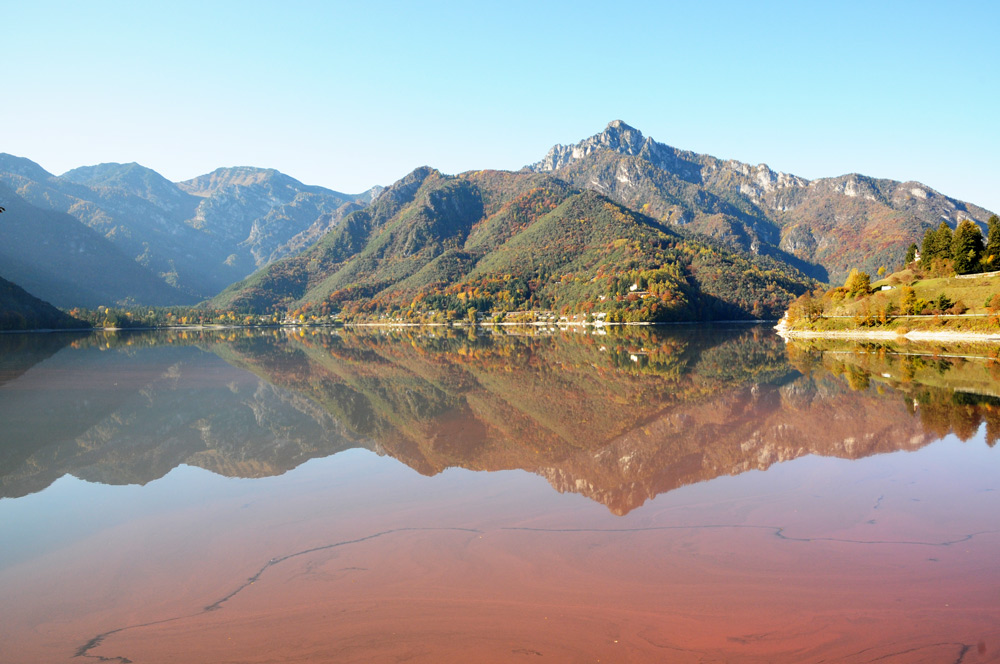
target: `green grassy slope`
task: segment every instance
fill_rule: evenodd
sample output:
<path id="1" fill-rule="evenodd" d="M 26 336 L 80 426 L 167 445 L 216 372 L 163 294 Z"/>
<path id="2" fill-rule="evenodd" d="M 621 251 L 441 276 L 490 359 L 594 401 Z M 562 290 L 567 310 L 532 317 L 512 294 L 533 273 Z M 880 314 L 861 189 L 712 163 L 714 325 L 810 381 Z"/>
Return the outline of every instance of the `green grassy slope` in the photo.
<path id="1" fill-rule="evenodd" d="M 904 333 L 911 330 L 989 332 L 1000 332 L 1000 308 L 991 305 L 992 299 L 1000 293 L 1000 275 L 990 273 L 940 277 L 928 276 L 910 267 L 873 283 L 868 292 L 852 294 L 839 287 L 799 299 L 789 308 L 789 319 L 793 330 L 884 330 Z"/>

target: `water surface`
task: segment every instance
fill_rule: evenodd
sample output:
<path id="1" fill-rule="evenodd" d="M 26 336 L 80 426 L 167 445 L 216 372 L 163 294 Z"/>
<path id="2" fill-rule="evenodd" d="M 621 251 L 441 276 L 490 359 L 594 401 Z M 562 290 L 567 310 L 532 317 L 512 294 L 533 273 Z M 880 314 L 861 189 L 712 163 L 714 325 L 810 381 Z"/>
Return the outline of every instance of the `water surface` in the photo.
<path id="1" fill-rule="evenodd" d="M 678 328 L 604 334 L 324 333 L 243 332 L 90 336 L 4 336 L 0 358 L 0 640 L 4 661 L 261 662 L 660 662 L 956 662 L 995 661 L 1000 650 L 1000 498 L 997 494 L 998 372 L 989 350 L 801 345 L 787 348 L 765 328 Z"/>

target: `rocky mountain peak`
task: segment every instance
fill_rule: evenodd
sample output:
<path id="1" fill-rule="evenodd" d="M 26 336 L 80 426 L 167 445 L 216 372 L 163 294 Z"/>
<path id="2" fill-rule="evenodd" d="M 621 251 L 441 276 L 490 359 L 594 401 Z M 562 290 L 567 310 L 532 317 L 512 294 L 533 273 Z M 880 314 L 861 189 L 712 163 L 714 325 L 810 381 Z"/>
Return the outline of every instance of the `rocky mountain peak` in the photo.
<path id="1" fill-rule="evenodd" d="M 604 131 L 596 137 L 605 147 L 627 154 L 638 154 L 645 141 L 643 133 L 620 120 L 614 120 L 608 124 Z"/>
<path id="2" fill-rule="evenodd" d="M 362 200 L 366 203 L 370 203 L 376 200 L 382 193 L 386 188 L 386 187 L 379 185 L 375 185 L 367 191 L 360 196 Z"/>
<path id="3" fill-rule="evenodd" d="M 127 163 L 107 162 L 95 165 L 78 167 L 64 173 L 59 177 L 78 184 L 102 186 L 109 182 L 116 183 L 125 180 L 137 180 L 142 177 L 154 175 L 162 179 L 159 174 L 134 162 Z"/>
<path id="4" fill-rule="evenodd" d="M 606 127 L 604 131 L 588 138 L 576 144 L 567 146 L 559 144 L 553 146 L 541 161 L 524 167 L 528 170 L 536 172 L 546 172 L 555 170 L 597 151 L 608 150 L 631 155 L 638 155 L 650 139 L 645 138 L 640 131 L 620 120 L 613 120 Z"/>

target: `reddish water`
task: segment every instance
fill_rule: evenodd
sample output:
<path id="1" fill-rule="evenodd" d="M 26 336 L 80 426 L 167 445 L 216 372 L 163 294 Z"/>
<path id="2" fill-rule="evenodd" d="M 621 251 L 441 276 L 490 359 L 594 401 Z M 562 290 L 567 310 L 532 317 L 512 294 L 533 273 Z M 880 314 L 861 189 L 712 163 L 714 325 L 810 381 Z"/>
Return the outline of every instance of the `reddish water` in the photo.
<path id="1" fill-rule="evenodd" d="M 86 657 L 126 658 L 134 662 L 495 662 L 528 661 L 593 662 L 717 661 L 804 662 L 968 662 L 996 660 L 1000 651 L 1000 499 L 990 486 L 997 470 L 987 449 L 944 442 L 921 451 L 852 462 L 806 459 L 735 478 L 724 478 L 671 493 L 621 519 L 579 496 L 555 494 L 541 479 L 515 472 L 486 475 L 453 470 L 431 480 L 365 452 L 347 453 L 268 480 L 225 480 L 196 469 L 179 469 L 160 482 L 146 504 L 122 512 L 93 532 L 0 570 L 0 637 L 5 662 L 54 662 Z M 100 504 L 111 494 L 135 489 L 87 486 L 64 479 L 84 499 Z"/>

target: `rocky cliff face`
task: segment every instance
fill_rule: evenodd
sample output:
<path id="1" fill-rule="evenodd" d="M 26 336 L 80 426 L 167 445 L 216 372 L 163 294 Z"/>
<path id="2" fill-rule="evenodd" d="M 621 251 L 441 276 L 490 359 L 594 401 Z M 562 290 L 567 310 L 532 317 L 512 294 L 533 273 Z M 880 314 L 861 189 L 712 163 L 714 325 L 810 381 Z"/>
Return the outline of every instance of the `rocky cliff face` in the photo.
<path id="1" fill-rule="evenodd" d="M 272 169 L 241 167 L 217 170 L 210 174 L 176 185 L 182 190 L 201 199 L 191 218 L 185 222 L 193 227 L 225 239 L 227 243 L 237 249 L 227 259 L 230 264 L 239 264 L 247 274 L 286 254 L 289 246 L 301 246 L 300 234 L 315 235 L 314 225 L 328 228 L 335 212 L 345 205 L 363 206 L 353 197 L 317 187 L 311 187 Z M 366 195 L 359 195 L 356 199 L 364 202 Z"/>
<path id="2" fill-rule="evenodd" d="M 551 172 L 566 166 L 599 150 L 610 150 L 624 154 L 637 155 L 653 141 L 647 139 L 637 130 L 619 120 L 615 120 L 610 123 L 602 133 L 593 136 L 573 145 L 566 146 L 559 144 L 553 146 L 541 161 L 531 165 L 526 168 L 535 172 Z"/>

